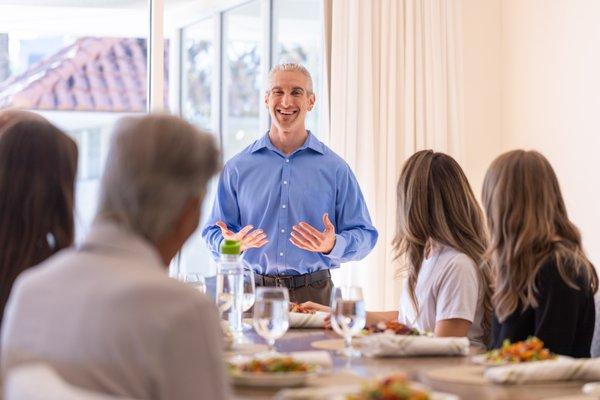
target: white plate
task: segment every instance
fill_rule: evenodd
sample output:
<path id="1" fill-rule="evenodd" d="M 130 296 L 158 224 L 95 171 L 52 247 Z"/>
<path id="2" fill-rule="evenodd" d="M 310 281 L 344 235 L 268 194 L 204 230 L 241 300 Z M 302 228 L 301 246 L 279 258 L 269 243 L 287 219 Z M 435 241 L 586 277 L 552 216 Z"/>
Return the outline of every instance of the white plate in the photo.
<path id="1" fill-rule="evenodd" d="M 325 327 L 325 318 L 329 313 L 318 311 L 313 314 L 290 312 L 289 315 L 290 328 L 311 328 L 316 329 Z"/>
<path id="2" fill-rule="evenodd" d="M 229 374 L 234 385 L 242 386 L 265 387 L 292 387 L 304 385 L 309 377 L 317 375 L 320 372 L 321 368 L 317 366 L 316 370 L 308 372 L 293 372 L 271 373 L 233 372 Z"/>
<path id="3" fill-rule="evenodd" d="M 484 366 L 488 367 L 492 367 L 510 365 L 516 365 L 522 363 L 510 363 L 505 361 L 497 362 L 492 362 L 487 360 L 487 354 L 480 354 L 471 357 L 471 361 L 475 364 Z M 559 355 L 555 358 L 551 360 L 539 360 L 542 361 L 556 361 L 561 360 L 570 359 L 571 357 Z M 523 363 L 529 363 L 528 361 Z M 534 362 L 533 360 L 529 362 Z"/>
<path id="4" fill-rule="evenodd" d="M 339 386 L 311 387 L 299 389 L 289 389 L 278 392 L 275 398 L 277 400 L 345 400 L 348 395 L 361 393 L 362 385 L 348 384 L 350 385 Z M 455 395 L 442 392 L 436 392 L 428 391 L 430 400 L 459 400 L 460 398 Z M 420 384 L 411 382 L 409 386 L 427 391 L 427 387 Z"/>
<path id="5" fill-rule="evenodd" d="M 460 400 L 460 398 L 456 395 L 443 392 L 431 391 L 429 387 L 420 383 L 409 381 L 409 386 L 415 389 L 427 392 L 430 400 Z M 360 391 L 355 391 L 343 394 L 342 396 L 338 396 L 333 399 L 337 400 L 341 400 L 345 398 L 349 394 L 355 394 L 361 392 Z"/>

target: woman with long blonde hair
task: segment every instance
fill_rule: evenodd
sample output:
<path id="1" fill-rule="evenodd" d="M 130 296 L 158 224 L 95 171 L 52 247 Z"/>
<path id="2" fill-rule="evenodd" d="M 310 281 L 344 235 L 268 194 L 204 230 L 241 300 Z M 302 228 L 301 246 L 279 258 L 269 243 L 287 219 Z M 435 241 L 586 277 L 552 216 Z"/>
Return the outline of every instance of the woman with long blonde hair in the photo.
<path id="1" fill-rule="evenodd" d="M 425 150 L 416 153 L 405 163 L 398 182 L 397 191 L 397 232 L 393 242 L 397 256 L 405 259 L 407 276 L 401 299 L 399 321 L 421 330 L 431 330 L 438 336 L 468 336 L 472 343 L 481 346 L 486 344 L 489 332 L 491 309 L 488 270 L 482 262 L 487 243 L 483 214 L 461 167 L 454 159 L 446 154 Z"/>
<path id="2" fill-rule="evenodd" d="M 450 156 L 425 149 L 416 153 L 408 159 L 403 167 L 397 186 L 397 232 L 393 242 L 397 257 L 405 261 L 407 277 L 401 299 L 399 311 L 368 312 L 367 323 L 396 319 L 417 330 L 433 332 L 436 336 L 447 336 L 468 337 L 473 344 L 483 348 L 487 343 L 491 318 L 491 308 L 488 270 L 482 262 L 487 243 L 483 214 L 464 173 L 458 163 Z"/>
<path id="3" fill-rule="evenodd" d="M 493 347 L 499 347 L 506 338 L 512 341 L 524 340 L 529 336 L 537 336 L 555 353 L 579 357 L 589 357 L 595 321 L 594 295 L 598 287 L 598 278 L 593 266 L 584 254 L 579 231 L 569 219 L 556 175 L 547 159 L 540 152 L 516 150 L 504 154 L 495 159 L 486 173 L 483 188 L 483 200 L 491 237 L 486 257 L 492 269 L 494 317 L 493 324 Z"/>

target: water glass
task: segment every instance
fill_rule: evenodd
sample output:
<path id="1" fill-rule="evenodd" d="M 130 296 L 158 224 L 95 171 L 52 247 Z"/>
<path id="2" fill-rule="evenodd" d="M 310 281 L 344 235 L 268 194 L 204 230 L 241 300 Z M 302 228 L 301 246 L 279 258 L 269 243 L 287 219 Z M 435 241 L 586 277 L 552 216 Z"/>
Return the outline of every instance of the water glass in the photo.
<path id="1" fill-rule="evenodd" d="M 178 280 L 186 284 L 202 293 L 206 294 L 206 284 L 205 279 L 203 275 L 198 273 L 187 273 L 183 272 L 178 274 Z"/>
<path id="2" fill-rule="evenodd" d="M 255 300 L 255 283 L 254 274 L 253 270 L 249 269 L 244 269 L 243 295 L 242 310 L 244 313 L 251 309 L 254 304 Z"/>
<path id="3" fill-rule="evenodd" d="M 289 327 L 289 296 L 287 288 L 275 287 L 260 287 L 256 289 L 256 300 L 254 305 L 253 324 L 255 331 L 266 340 L 269 347 L 269 353 L 276 354 L 275 347 L 275 341 L 286 333 Z"/>
<path id="4" fill-rule="evenodd" d="M 331 307 L 331 326 L 335 332 L 344 338 L 345 343 L 345 347 L 338 352 L 339 355 L 351 358 L 361 356 L 360 352 L 352 347 L 352 337 L 358 334 L 364 328 L 366 321 L 366 312 L 363 298 L 362 289 L 359 287 L 348 286 L 344 287 L 335 288 L 332 294 Z"/>
<path id="5" fill-rule="evenodd" d="M 233 303 L 234 296 L 235 290 L 235 280 L 232 278 L 232 274 L 229 274 L 228 271 L 223 272 L 219 271 L 216 276 L 216 282 L 215 301 L 220 315 L 227 311 L 232 307 Z"/>

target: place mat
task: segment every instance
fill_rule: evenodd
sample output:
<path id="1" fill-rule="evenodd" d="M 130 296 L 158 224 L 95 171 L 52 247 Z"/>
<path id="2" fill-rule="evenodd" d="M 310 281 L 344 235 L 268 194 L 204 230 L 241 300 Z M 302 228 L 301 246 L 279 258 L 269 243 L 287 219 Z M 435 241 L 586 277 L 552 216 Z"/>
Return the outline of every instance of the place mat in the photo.
<path id="1" fill-rule="evenodd" d="M 321 350 L 336 351 L 344 348 L 345 344 L 344 339 L 328 339 L 324 340 L 319 340 L 311 342 L 311 347 Z"/>
<path id="2" fill-rule="evenodd" d="M 422 372 L 422 375 L 428 380 L 439 382 L 454 383 L 474 385 L 489 385 L 494 384 L 485 378 L 483 374 L 486 368 L 485 366 L 475 365 L 468 365 L 464 366 L 459 366 L 439 368 Z M 518 386 L 533 386 L 556 387 L 577 387 L 582 385 L 583 381 L 561 381 L 559 382 L 546 382 L 521 384 Z"/>

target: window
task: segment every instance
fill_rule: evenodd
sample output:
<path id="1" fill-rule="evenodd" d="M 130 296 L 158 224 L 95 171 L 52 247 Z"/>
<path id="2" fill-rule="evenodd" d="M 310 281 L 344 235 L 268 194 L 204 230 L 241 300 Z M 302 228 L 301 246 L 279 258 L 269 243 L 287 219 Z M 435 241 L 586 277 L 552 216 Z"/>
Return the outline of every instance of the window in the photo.
<path id="1" fill-rule="evenodd" d="M 71 135 L 79 145 L 79 163 L 76 196 L 77 240 L 85 234 L 96 211 L 100 176 L 104 166 L 111 133 L 117 120 L 126 115 L 139 115 L 147 112 L 149 0 L 48 0 L 43 3 L 31 0 L 5 0 L 0 3 L 0 108 L 15 106 L 37 111 Z M 317 96 L 321 91 L 322 48 L 321 17 L 322 0 L 235 0 L 224 2 L 230 8 L 219 8 L 223 2 L 188 0 L 164 0 L 165 73 L 164 90 L 165 108 L 181 115 L 219 138 L 225 161 L 264 134 L 269 125 L 269 116 L 263 104 L 265 78 L 272 64 L 283 61 L 295 61 L 304 64 L 311 71 Z M 184 269 L 207 271 L 209 256 L 198 231 L 185 246 L 180 260 Z M 315 110 L 309 116 L 307 124 L 313 133 L 322 135 L 318 120 L 320 110 Z M 203 216 L 207 217 L 214 197 L 214 181 L 204 205 Z"/>
<path id="2" fill-rule="evenodd" d="M 182 54 L 182 65 L 181 112 L 183 117 L 203 128 L 209 130 L 214 130 L 212 96 L 212 84 L 214 77 L 213 73 L 215 52 L 214 39 L 214 18 L 207 18 L 182 30 L 181 50 Z"/>
<path id="3" fill-rule="evenodd" d="M 313 88 L 317 97 L 317 105 L 313 111 L 307 115 L 306 127 L 318 136 L 323 137 L 319 123 L 320 107 L 319 95 L 323 93 L 322 86 L 322 72 L 323 64 L 322 60 L 323 54 L 322 44 L 323 40 L 322 26 L 323 22 L 321 0 L 278 0 L 273 2 L 273 44 L 274 64 L 285 62 L 293 62 L 302 64 L 310 71 L 313 79 Z"/>
<path id="4" fill-rule="evenodd" d="M 259 1 L 253 1 L 247 4 L 223 13 L 223 57 L 222 74 L 223 78 L 222 105 L 222 146 L 225 159 L 228 159 L 246 147 L 261 135 L 260 129 L 259 110 L 261 105 L 260 94 L 262 88 L 261 69 L 261 47 L 262 27 Z"/>
<path id="5" fill-rule="evenodd" d="M 99 181 L 113 125 L 123 115 L 146 112 L 147 60 L 147 36 L 150 28 L 147 16 L 148 4 L 143 1 L 104 2 L 98 1 L 80 2 L 60 0 L 47 0 L 44 6 L 30 6 L 31 2 L 22 0 L 9 1 L 0 4 L 0 108 L 15 106 L 38 112 L 63 129 L 76 140 L 79 150 L 79 164 L 76 191 L 76 223 L 78 240 L 84 235 L 94 215 L 97 202 Z"/>

